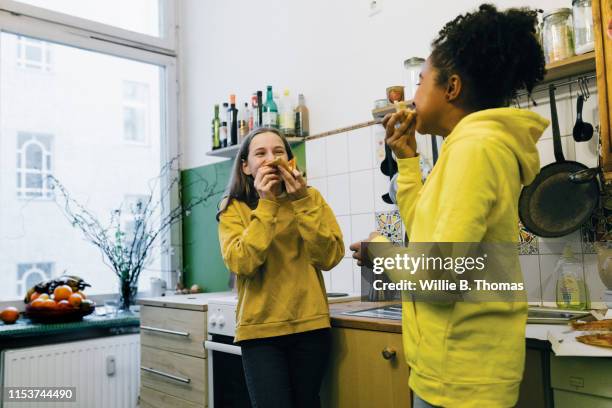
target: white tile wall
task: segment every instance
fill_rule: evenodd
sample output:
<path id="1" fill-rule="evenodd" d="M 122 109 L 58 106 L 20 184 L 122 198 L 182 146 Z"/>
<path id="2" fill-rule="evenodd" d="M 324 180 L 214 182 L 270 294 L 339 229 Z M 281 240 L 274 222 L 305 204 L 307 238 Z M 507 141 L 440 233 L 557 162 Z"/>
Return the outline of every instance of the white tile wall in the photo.
<path id="1" fill-rule="evenodd" d="M 347 248 L 344 260 L 330 273 L 325 271 L 324 276 L 328 291 L 360 292 L 360 270 L 350 256 L 349 245 L 368 236 L 375 229 L 374 212 L 391 211 L 397 207 L 382 202 L 381 195 L 388 192 L 389 179 L 380 173 L 379 166 L 384 157 L 384 129 L 378 125 L 324 138 L 306 142 L 306 155 L 308 182 L 320 191 L 335 213 L 344 235 L 344 240 Z M 584 258 L 584 275 L 594 303 L 601 300 L 605 289 L 598 276 L 596 256 L 581 253 L 580 236 L 578 232 L 559 239 L 539 239 L 540 255 L 527 255 L 519 257 L 530 299 L 543 299 L 554 304 L 556 279 L 554 269 L 566 243 L 571 245 L 577 256 Z M 576 160 L 590 167 L 597 165 L 597 135 L 589 142 L 575 143 L 571 135 L 576 115 L 576 88 L 565 86 L 557 89 L 556 98 L 565 157 L 569 160 Z M 549 127 L 538 144 L 542 166 L 555 161 L 553 152 L 551 127 Z M 596 125 L 598 120 L 596 87 L 593 83 L 590 88 L 591 96 L 586 102 L 583 110 L 584 120 Z M 547 91 L 535 95 L 538 106 L 530 108 L 550 120 L 550 108 Z M 420 153 L 431 161 L 431 144 L 429 136 L 417 135 Z"/>

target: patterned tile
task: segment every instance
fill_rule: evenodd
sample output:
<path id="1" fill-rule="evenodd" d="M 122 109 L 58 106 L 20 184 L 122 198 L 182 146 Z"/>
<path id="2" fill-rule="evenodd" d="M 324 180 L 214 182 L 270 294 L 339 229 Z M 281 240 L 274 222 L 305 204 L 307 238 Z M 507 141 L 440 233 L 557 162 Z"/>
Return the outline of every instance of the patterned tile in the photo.
<path id="1" fill-rule="evenodd" d="M 594 245 L 595 242 L 609 241 L 612 240 L 612 210 L 608 210 L 602 207 L 595 210 L 590 219 L 582 226 L 581 230 L 582 252 L 586 254 L 592 254 L 596 253 Z"/>
<path id="2" fill-rule="evenodd" d="M 375 219 L 377 232 L 386 237 L 394 243 L 399 244 L 403 244 L 404 240 L 404 229 L 398 209 L 393 211 L 377 212 L 375 214 Z"/>
<path id="3" fill-rule="evenodd" d="M 519 255 L 539 255 L 539 249 L 538 238 L 533 234 L 526 229 L 523 224 L 519 220 Z"/>

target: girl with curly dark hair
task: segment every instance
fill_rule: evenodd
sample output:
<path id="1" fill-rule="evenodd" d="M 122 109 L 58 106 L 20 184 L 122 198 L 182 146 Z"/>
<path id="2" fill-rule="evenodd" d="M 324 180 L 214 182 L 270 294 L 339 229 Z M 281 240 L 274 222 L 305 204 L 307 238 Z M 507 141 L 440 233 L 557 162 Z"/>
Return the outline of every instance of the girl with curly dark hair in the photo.
<path id="1" fill-rule="evenodd" d="M 402 111 L 386 119 L 386 141 L 397 157 L 399 169 L 397 200 L 410 242 L 516 242 L 518 238 L 518 199 L 522 186 L 532 182 L 540 168 L 536 143 L 549 122 L 531 111 L 507 107 L 518 90 L 523 88 L 530 92 L 544 74 L 544 56 L 535 34 L 537 12 L 527 9 L 497 10 L 495 6 L 484 3 L 477 11 L 459 16 L 446 24 L 432 44 L 432 52 L 421 70 L 419 87 L 414 98 L 414 111 Z M 516 404 L 524 367 L 527 306 L 526 302 L 458 302 L 443 304 L 410 301 L 405 298 L 403 305 L 403 339 L 406 359 L 411 368 L 409 385 L 415 396 L 415 407 L 510 407 Z M 422 184 L 414 130 L 422 134 L 437 134 L 445 138 L 440 157 L 426 183 Z M 358 251 L 353 257 L 361 259 Z M 360 251 L 354 243 L 352 249 Z"/>

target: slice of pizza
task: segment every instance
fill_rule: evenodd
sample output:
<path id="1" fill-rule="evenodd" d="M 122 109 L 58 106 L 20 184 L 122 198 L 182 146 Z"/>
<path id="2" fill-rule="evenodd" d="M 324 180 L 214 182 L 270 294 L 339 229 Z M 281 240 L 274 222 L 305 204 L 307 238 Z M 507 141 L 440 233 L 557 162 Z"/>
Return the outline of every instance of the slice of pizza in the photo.
<path id="1" fill-rule="evenodd" d="M 576 340 L 582 343 L 589 345 L 610 348 L 612 348 L 612 333 L 599 333 L 595 334 L 592 334 L 580 336 L 576 336 Z"/>
<path id="2" fill-rule="evenodd" d="M 585 331 L 612 331 L 612 320 L 608 319 L 608 320 L 593 321 L 587 322 L 572 322 L 571 324 L 574 330 Z"/>
<path id="3" fill-rule="evenodd" d="M 277 158 L 271 161 L 265 163 L 265 165 L 277 167 L 281 166 L 287 170 L 287 171 L 292 172 L 296 169 L 296 162 L 295 157 L 288 161 L 287 161 L 281 157 L 277 157 Z"/>

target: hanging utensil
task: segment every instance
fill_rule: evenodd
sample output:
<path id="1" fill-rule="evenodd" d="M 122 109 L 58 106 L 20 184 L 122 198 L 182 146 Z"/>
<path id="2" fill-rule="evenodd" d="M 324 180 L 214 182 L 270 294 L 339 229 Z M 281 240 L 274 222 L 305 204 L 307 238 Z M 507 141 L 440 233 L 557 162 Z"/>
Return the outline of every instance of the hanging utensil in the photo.
<path id="1" fill-rule="evenodd" d="M 577 111 L 576 122 L 573 128 L 573 132 L 572 133 L 573 137 L 576 142 L 585 142 L 591 139 L 593 135 L 594 131 L 593 126 L 589 123 L 583 121 L 582 113 L 585 96 L 581 93 L 577 98 Z"/>
<path id="2" fill-rule="evenodd" d="M 565 160 L 562 149 L 558 118 L 555 99 L 555 87 L 551 83 L 549 90 L 554 152 L 556 161 L 543 167 L 530 185 L 524 187 L 519 198 L 519 216 L 525 228 L 534 234 L 541 237 L 558 237 L 566 235 L 580 228 L 590 217 L 597 205 L 600 193 L 599 184 L 596 177 L 578 184 L 569 179 L 571 175 L 582 170 L 589 170 L 586 166 L 578 162 Z"/>

